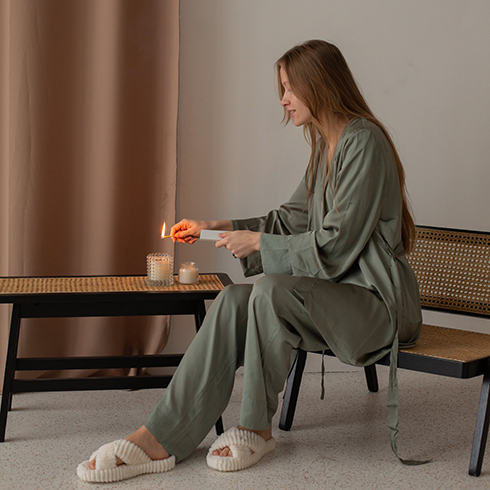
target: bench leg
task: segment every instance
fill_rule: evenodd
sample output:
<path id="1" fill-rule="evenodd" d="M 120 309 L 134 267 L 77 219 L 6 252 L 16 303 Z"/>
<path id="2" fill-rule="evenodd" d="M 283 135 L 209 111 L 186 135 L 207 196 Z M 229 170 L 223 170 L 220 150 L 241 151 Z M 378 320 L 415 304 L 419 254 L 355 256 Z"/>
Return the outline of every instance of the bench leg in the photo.
<path id="1" fill-rule="evenodd" d="M 469 474 L 473 476 L 480 476 L 487 438 L 489 425 L 490 403 L 489 405 L 490 385 L 490 372 L 487 372 L 484 376 L 481 392 L 480 401 L 477 416 L 477 420 L 475 429 L 474 440 L 470 459 Z"/>
<path id="2" fill-rule="evenodd" d="M 5 442 L 5 436 L 8 412 L 11 408 L 12 400 L 12 391 L 11 393 L 12 384 L 15 374 L 15 367 L 17 355 L 20 326 L 20 304 L 14 304 L 12 311 L 11 322 L 8 346 L 5 369 L 4 380 L 2 395 L 2 400 L 0 410 L 0 442 Z"/>
<path id="3" fill-rule="evenodd" d="M 279 428 L 283 430 L 290 430 L 293 420 L 302 377 L 306 361 L 307 352 L 299 349 L 297 355 L 287 379 L 280 419 L 279 424 Z"/>
<path id="4" fill-rule="evenodd" d="M 376 366 L 377 365 L 373 364 L 372 365 L 366 366 L 364 368 L 367 385 L 370 392 L 378 392 L 379 388 L 377 374 L 376 370 Z"/>
<path id="5" fill-rule="evenodd" d="M 197 302 L 197 311 L 194 316 L 195 320 L 196 333 L 200 328 L 204 320 L 206 313 L 206 309 L 204 300 L 202 300 Z"/>
<path id="6" fill-rule="evenodd" d="M 195 322 L 196 332 L 198 332 L 204 320 L 206 313 L 205 303 L 204 300 L 197 302 L 197 312 L 194 316 L 195 318 Z M 219 437 L 224 431 L 223 421 L 221 415 L 215 425 L 216 432 Z"/>
<path id="7" fill-rule="evenodd" d="M 217 436 L 219 436 L 224 432 L 223 421 L 221 416 L 220 416 L 215 425 L 215 428 Z"/>

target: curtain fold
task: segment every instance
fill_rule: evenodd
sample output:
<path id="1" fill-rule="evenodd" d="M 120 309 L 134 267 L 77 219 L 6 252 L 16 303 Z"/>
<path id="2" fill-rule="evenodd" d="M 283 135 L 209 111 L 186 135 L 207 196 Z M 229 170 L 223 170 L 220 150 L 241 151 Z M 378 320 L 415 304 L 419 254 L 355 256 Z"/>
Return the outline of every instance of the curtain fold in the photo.
<path id="1" fill-rule="evenodd" d="M 0 0 L 1 45 L 0 50 L 0 276 L 146 274 L 146 254 L 157 251 L 173 252 L 173 242 L 159 239 L 162 222 L 174 223 L 176 194 L 179 27 L 179 0 Z M 25 357 L 159 353 L 165 345 L 169 334 L 169 318 L 114 318 L 23 320 L 18 355 Z M 0 307 L 0 365 L 3 370 L 9 325 L 8 307 Z M 82 373 L 56 373 L 62 377 Z"/>

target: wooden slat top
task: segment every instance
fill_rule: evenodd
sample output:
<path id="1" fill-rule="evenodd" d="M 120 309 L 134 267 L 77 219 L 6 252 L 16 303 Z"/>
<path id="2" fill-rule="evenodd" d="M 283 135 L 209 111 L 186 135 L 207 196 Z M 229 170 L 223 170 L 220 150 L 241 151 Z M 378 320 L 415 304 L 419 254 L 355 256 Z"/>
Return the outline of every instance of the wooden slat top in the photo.
<path id="1" fill-rule="evenodd" d="M 68 293 L 102 293 L 121 292 L 170 291 L 174 292 L 183 291 L 220 291 L 225 288 L 218 276 L 213 274 L 202 274 L 199 278 L 199 283 L 192 285 L 183 285 L 178 282 L 177 276 L 174 276 L 174 284 L 169 286 L 152 286 L 148 285 L 146 276 L 87 276 L 65 277 L 8 277 L 0 278 L 0 295 L 10 296 L 14 295 Z"/>

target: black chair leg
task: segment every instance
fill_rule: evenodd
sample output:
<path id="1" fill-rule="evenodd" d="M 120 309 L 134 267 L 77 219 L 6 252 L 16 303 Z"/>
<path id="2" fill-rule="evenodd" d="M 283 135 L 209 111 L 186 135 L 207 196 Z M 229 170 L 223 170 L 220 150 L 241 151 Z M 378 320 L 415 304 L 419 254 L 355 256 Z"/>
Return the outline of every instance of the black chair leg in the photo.
<path id="1" fill-rule="evenodd" d="M 283 430 L 290 430 L 293 420 L 297 402 L 301 380 L 306 361 L 307 352 L 299 349 L 297 355 L 287 379 L 282 409 L 281 412 L 279 424 L 279 428 Z"/>
<path id="2" fill-rule="evenodd" d="M 487 372 L 484 376 L 481 392 L 480 402 L 477 415 L 477 419 L 474 436 L 474 440 L 470 459 L 469 472 L 470 476 L 480 476 L 488 433 L 490 406 L 489 402 L 490 392 L 490 372 Z"/>
<path id="3" fill-rule="evenodd" d="M 379 388 L 377 374 L 376 370 L 376 366 L 377 365 L 373 364 L 372 365 L 366 366 L 364 368 L 367 385 L 370 392 L 378 392 Z"/>

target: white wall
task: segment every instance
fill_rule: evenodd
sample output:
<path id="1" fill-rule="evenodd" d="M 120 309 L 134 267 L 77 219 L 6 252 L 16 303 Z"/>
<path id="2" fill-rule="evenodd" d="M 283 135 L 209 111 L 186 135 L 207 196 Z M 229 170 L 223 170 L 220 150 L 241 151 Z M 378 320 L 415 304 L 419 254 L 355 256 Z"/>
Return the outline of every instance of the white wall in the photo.
<path id="1" fill-rule="evenodd" d="M 273 64 L 289 47 L 309 39 L 320 38 L 333 42 L 340 47 L 373 110 L 391 129 L 404 162 L 417 223 L 468 229 L 490 230 L 490 140 L 488 136 L 490 107 L 490 37 L 489 32 L 490 4 L 487 0 L 258 0 L 181 0 L 181 52 L 179 217 L 220 219 L 261 215 L 287 199 L 304 172 L 309 153 L 300 128 L 281 126 L 282 111 L 275 90 Z M 216 250 L 211 243 L 197 243 L 192 246 L 177 246 L 177 260 L 196 260 L 203 271 L 226 271 L 236 283 L 243 280 L 239 263 L 223 250 Z M 176 319 L 167 351 L 182 351 L 192 336 L 193 320 Z M 435 324 L 447 322 L 456 327 L 464 327 L 461 317 L 431 313 L 425 319 Z M 467 324 L 474 330 L 490 329 L 488 322 L 472 320 Z"/>

